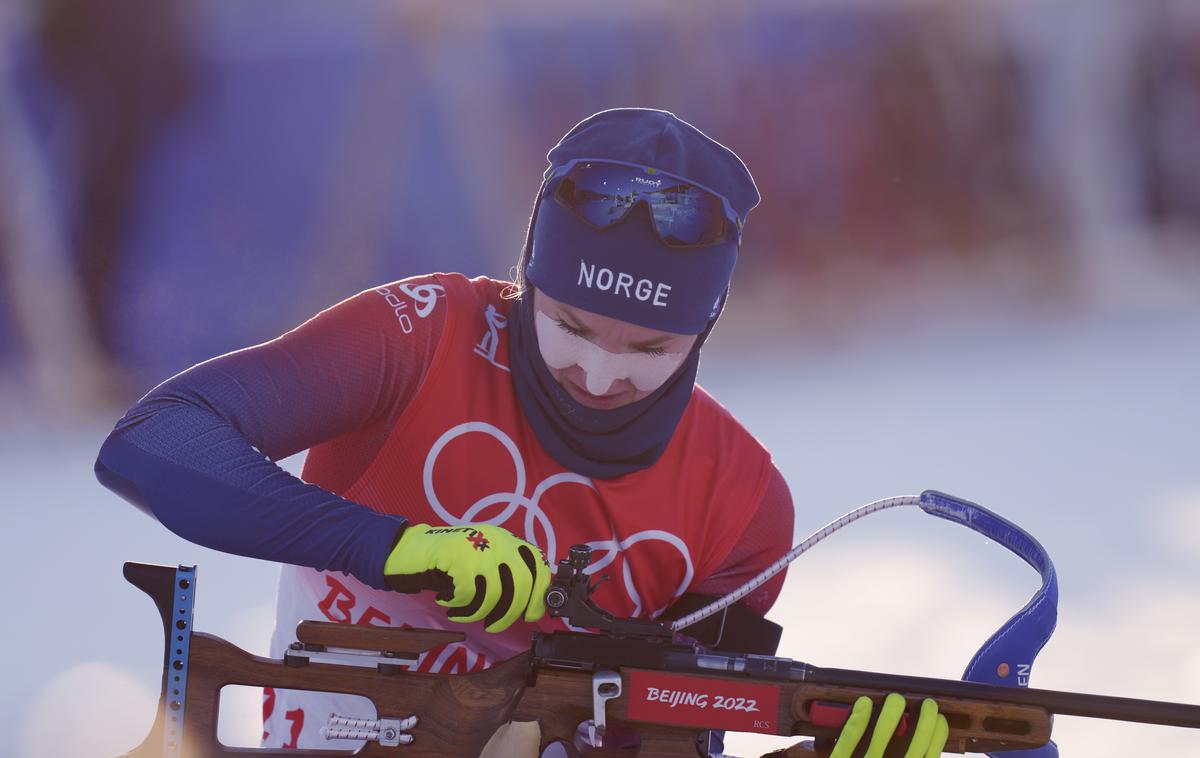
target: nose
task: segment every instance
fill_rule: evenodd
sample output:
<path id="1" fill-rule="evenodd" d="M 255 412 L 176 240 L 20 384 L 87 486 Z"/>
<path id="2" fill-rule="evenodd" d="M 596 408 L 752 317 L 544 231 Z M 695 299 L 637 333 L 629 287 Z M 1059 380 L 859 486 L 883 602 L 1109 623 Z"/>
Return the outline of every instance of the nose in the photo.
<path id="1" fill-rule="evenodd" d="M 627 372 L 621 370 L 615 357 L 598 350 L 582 356 L 578 365 L 584 372 L 585 384 L 587 391 L 594 395 L 605 395 L 616 380 L 627 378 Z"/>

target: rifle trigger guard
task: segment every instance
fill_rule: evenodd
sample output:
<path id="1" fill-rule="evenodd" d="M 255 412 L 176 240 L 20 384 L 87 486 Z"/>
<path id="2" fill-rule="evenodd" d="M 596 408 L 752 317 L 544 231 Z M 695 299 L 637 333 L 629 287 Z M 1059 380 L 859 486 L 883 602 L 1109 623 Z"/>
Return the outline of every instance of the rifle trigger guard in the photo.
<path id="1" fill-rule="evenodd" d="M 595 748 L 603 747 L 606 725 L 606 701 L 621 696 L 622 688 L 621 676 L 618 672 L 601 670 L 594 673 L 592 679 L 593 705 L 593 719 L 588 728 L 590 745 Z"/>

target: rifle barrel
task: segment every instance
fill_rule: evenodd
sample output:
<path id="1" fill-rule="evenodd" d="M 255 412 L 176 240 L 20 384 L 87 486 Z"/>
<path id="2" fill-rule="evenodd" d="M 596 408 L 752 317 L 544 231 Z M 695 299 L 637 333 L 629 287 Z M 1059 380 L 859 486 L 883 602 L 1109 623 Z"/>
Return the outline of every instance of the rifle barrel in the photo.
<path id="1" fill-rule="evenodd" d="M 1053 714 L 1077 716 L 1200 729 L 1200 705 L 1019 687 L 1011 687 L 959 681 L 809 666 L 806 681 L 823 684 L 925 694 L 933 698 L 948 697 L 983 699 L 1040 707 Z"/>

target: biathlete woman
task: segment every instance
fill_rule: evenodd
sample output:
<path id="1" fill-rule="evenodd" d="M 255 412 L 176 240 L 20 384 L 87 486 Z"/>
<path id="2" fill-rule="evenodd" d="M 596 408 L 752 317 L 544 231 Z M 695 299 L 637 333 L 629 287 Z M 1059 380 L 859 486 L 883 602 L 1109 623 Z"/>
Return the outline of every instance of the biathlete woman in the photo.
<path id="1" fill-rule="evenodd" d="M 746 582 L 788 550 L 794 528 L 790 492 L 766 449 L 696 382 L 700 352 L 725 304 L 747 214 L 760 200 L 750 173 L 733 152 L 667 111 L 631 108 L 602 111 L 577 124 L 550 152 L 514 282 L 444 273 L 412 277 L 361 292 L 270 342 L 208 360 L 162 383 L 131 408 L 104 443 L 95 466 L 98 479 L 183 538 L 215 549 L 282 563 L 272 655 L 281 656 L 300 620 L 458 629 L 467 639 L 429 652 L 411 665 L 422 671 L 457 673 L 480 670 L 528 649 L 533 631 L 563 629 L 564 621 L 546 617 L 543 599 L 553 565 L 575 543 L 593 547 L 592 571 L 607 574 L 594 599 L 616 616 L 677 616 Z M 355 713 L 341 695 L 267 690 L 265 704 L 264 747 L 339 747 L 318 735 L 328 713 Z M 742 601 L 721 645 L 747 652 L 773 653 L 780 629 L 762 618 L 779 595 L 782 573 Z M 308 449 L 299 479 L 273 462 Z"/>

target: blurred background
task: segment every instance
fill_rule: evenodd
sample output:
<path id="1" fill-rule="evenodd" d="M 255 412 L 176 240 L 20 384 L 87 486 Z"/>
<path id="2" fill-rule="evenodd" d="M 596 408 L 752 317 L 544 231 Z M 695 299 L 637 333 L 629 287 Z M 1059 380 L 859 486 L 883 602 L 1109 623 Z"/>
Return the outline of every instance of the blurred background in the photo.
<path id="1" fill-rule="evenodd" d="M 665 107 L 732 147 L 750 166 L 765 200 L 750 217 L 729 309 L 706 349 L 701 381 L 771 448 L 794 493 L 798 540 L 857 504 L 936 487 L 980 502 L 1022 524 L 1046 545 L 1061 574 L 1060 628 L 1034 668 L 1033 686 L 1200 703 L 1200 404 L 1200 5 L 1191 0 L 740 2 L 483 3 L 123 0 L 0 2 L 0 444 L 3 670 L 0 680 L 0 756 L 111 756 L 137 744 L 152 722 L 162 650 L 153 606 L 119 578 L 122 560 L 201 564 L 198 627 L 265 654 L 277 568 L 186 544 L 96 484 L 90 467 L 103 438 L 127 406 L 163 379 L 203 359 L 274 337 L 342 298 L 393 279 L 438 270 L 506 277 L 517 257 L 549 147 L 576 122 L 603 107 Z M 1037 589 L 1036 575 L 996 546 L 915 513 L 887 513 L 844 532 L 794 565 L 772 617 L 787 627 L 780 655 L 831 665 L 956 678 L 977 646 Z M 1065 756 L 1200 755 L 1200 732 L 1062 718 L 1055 733 Z M 232 713 L 229 740 L 254 743 L 258 704 L 252 694 Z M 786 741 L 737 736 L 728 750 L 750 756 Z"/>

